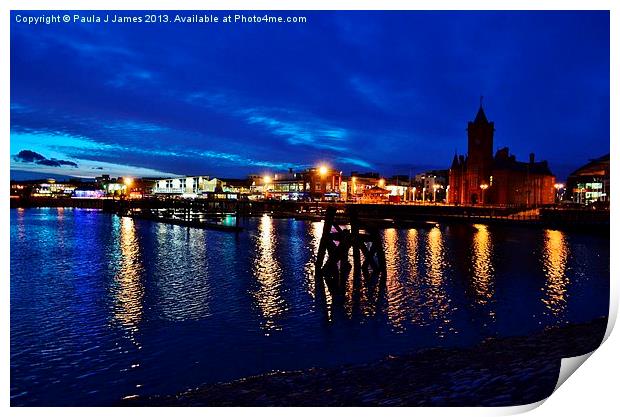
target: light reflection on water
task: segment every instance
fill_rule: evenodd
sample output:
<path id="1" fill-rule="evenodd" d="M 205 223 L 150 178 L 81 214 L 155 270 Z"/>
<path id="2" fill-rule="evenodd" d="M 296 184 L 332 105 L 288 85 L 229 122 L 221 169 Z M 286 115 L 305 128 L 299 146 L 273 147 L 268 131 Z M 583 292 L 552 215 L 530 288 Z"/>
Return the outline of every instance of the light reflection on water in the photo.
<path id="1" fill-rule="evenodd" d="M 429 284 L 428 289 L 428 299 L 427 306 L 429 310 L 430 319 L 436 323 L 436 332 L 439 337 L 443 337 L 448 333 L 452 333 L 456 331 L 451 326 L 451 312 L 452 314 L 451 300 L 446 290 L 445 274 L 444 276 L 446 264 L 442 231 L 439 227 L 434 227 L 428 232 L 426 245 L 427 249 L 425 263 L 427 273 L 426 278 Z"/>
<path id="2" fill-rule="evenodd" d="M 157 278 L 156 284 L 159 294 L 157 305 L 163 319 L 174 322 L 204 319 L 210 315 L 211 292 L 210 267 L 207 261 L 207 252 L 212 249 L 205 243 L 205 230 L 177 226 L 171 227 L 162 223 L 156 223 L 156 242 L 155 246 L 156 254 L 153 263 L 157 269 Z"/>
<path id="3" fill-rule="evenodd" d="M 543 268 L 547 279 L 544 289 L 544 294 L 542 301 L 549 310 L 554 316 L 559 317 L 563 314 L 567 304 L 567 287 L 571 283 L 566 273 L 566 267 L 569 254 L 569 249 L 564 232 L 556 230 L 545 230 L 543 257 Z"/>
<path id="4" fill-rule="evenodd" d="M 494 266 L 493 265 L 493 244 L 491 234 L 487 225 L 476 224 L 474 226 L 476 230 L 473 237 L 473 254 L 471 258 L 473 269 L 473 285 L 475 293 L 475 302 L 481 305 L 485 305 L 489 303 L 493 297 Z M 493 316 L 495 312 L 491 312 L 490 315 Z"/>
<path id="5" fill-rule="evenodd" d="M 282 287 L 282 270 L 278 259 L 276 259 L 275 253 L 277 242 L 277 237 L 275 232 L 272 218 L 264 214 L 260 219 L 256 241 L 256 255 L 253 260 L 252 265 L 254 275 L 258 283 L 258 289 L 252 293 L 262 317 L 261 326 L 268 334 L 272 331 L 277 331 L 282 329 L 279 320 L 288 308 L 287 304 L 281 293 Z"/>
<path id="6" fill-rule="evenodd" d="M 607 313 L 609 270 L 609 242 L 601 238 L 567 234 L 563 232 L 483 226 L 444 226 L 406 230 L 388 229 L 381 232 L 387 265 L 385 285 L 361 278 L 355 283 L 351 274 L 344 299 L 336 302 L 325 288 L 318 296 L 314 278 L 314 264 L 323 228 L 323 222 L 299 222 L 266 216 L 245 221 L 245 231 L 237 236 L 219 231 L 207 231 L 82 211 L 81 210 L 11 210 L 11 393 L 19 404 L 61 404 L 69 398 L 86 405 L 95 397 L 105 404 L 136 392 L 137 385 L 141 386 L 140 394 L 173 393 L 204 383 L 224 381 L 268 371 L 372 360 L 391 354 L 422 347 L 475 343 L 488 335 L 510 335 L 568 321 L 585 321 Z M 471 319 L 481 312 L 492 319 L 491 323 Z M 127 372 L 129 365 L 140 365 L 139 370 Z M 515 312 L 526 321 L 514 323 Z M 42 381 L 34 387 L 31 380 Z"/>
<path id="7" fill-rule="evenodd" d="M 144 295 L 144 286 L 142 281 L 143 271 L 143 267 L 138 239 L 135 228 L 134 220 L 124 216 L 121 220 L 120 233 L 120 265 L 118 271 L 115 276 L 113 290 L 116 303 L 114 310 L 114 318 L 126 329 L 129 338 L 139 349 L 140 345 L 139 342 L 135 336 L 139 329 L 139 325 L 143 315 L 142 299 Z"/>

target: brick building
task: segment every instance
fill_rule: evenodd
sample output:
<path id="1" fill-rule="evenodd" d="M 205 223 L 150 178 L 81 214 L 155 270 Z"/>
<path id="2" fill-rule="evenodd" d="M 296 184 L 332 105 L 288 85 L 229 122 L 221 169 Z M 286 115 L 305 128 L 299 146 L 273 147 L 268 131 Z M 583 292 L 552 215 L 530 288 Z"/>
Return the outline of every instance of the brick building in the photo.
<path id="1" fill-rule="evenodd" d="M 449 173 L 449 183 L 448 202 L 452 204 L 481 204 L 534 206 L 554 203 L 555 195 L 555 178 L 549 169 L 547 161 L 536 162 L 533 152 L 528 162 L 517 161 L 515 156 L 511 155 L 507 147 L 500 149 L 493 156 L 494 123 L 488 120 L 481 105 L 473 122 L 468 122 L 468 155 L 455 155 Z"/>

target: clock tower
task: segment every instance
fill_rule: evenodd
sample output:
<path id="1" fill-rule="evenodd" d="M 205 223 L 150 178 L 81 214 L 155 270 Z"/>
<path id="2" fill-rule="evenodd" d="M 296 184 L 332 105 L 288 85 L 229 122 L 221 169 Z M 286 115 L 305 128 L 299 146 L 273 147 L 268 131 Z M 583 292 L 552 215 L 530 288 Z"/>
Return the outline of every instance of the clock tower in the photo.
<path id="1" fill-rule="evenodd" d="M 482 201 L 482 190 L 479 185 L 490 186 L 493 164 L 493 147 L 494 123 L 488 121 L 482 106 L 482 97 L 480 106 L 477 114 L 473 122 L 469 122 L 467 127 L 468 137 L 467 176 L 466 180 L 467 186 L 467 202 L 475 204 Z M 490 191 L 484 197 L 490 196 Z"/>

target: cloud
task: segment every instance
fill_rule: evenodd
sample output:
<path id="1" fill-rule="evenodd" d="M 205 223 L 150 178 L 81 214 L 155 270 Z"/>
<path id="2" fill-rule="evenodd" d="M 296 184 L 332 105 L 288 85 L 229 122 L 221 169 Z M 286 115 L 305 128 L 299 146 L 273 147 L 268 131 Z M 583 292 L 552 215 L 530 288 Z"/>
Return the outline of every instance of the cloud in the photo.
<path id="1" fill-rule="evenodd" d="M 19 162 L 27 162 L 31 163 L 44 160 L 46 159 L 44 156 L 36 152 L 29 150 L 23 150 L 18 153 L 18 154 L 14 156 L 14 160 L 15 160 Z"/>
<path id="2" fill-rule="evenodd" d="M 13 159 L 18 162 L 29 163 L 33 163 L 39 165 L 54 167 L 69 166 L 76 168 L 78 167 L 77 163 L 71 161 L 53 158 L 49 159 L 42 155 L 36 152 L 29 150 L 21 150 Z"/>
<path id="3" fill-rule="evenodd" d="M 287 121 L 258 114 L 255 110 L 250 110 L 251 115 L 247 117 L 247 122 L 251 124 L 259 124 L 264 126 L 275 135 L 281 136 L 286 138 L 288 143 L 292 145 L 304 145 L 319 149 L 327 149 L 335 151 L 347 151 L 346 147 L 342 145 L 342 141 L 346 138 L 347 134 L 346 130 L 340 128 L 323 125 L 316 123 L 308 123 L 293 121 Z"/>

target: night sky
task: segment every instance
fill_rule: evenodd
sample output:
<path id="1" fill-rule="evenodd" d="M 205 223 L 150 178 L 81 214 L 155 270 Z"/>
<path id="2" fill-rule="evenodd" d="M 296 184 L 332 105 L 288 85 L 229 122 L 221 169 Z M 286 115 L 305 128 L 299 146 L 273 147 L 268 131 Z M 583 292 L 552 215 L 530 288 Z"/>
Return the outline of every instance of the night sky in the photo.
<path id="1" fill-rule="evenodd" d="M 38 16 L 55 12 L 11 12 L 11 177 L 60 175 L 92 177 L 102 174 L 144 176 L 199 174 L 226 178 L 296 169 L 324 163 L 344 171 L 376 171 L 386 175 L 415 173 L 428 169 L 448 169 L 455 151 L 466 153 L 466 125 L 477 113 L 481 94 L 488 118 L 496 123 L 495 149 L 508 145 L 519 160 L 527 160 L 530 152 L 550 162 L 550 169 L 561 179 L 586 161 L 609 152 L 609 12 L 287 12 L 280 15 L 309 17 L 306 24 L 79 24 L 29 25 L 15 22 L 16 14 Z M 221 18 L 228 12 L 213 12 Z"/>

